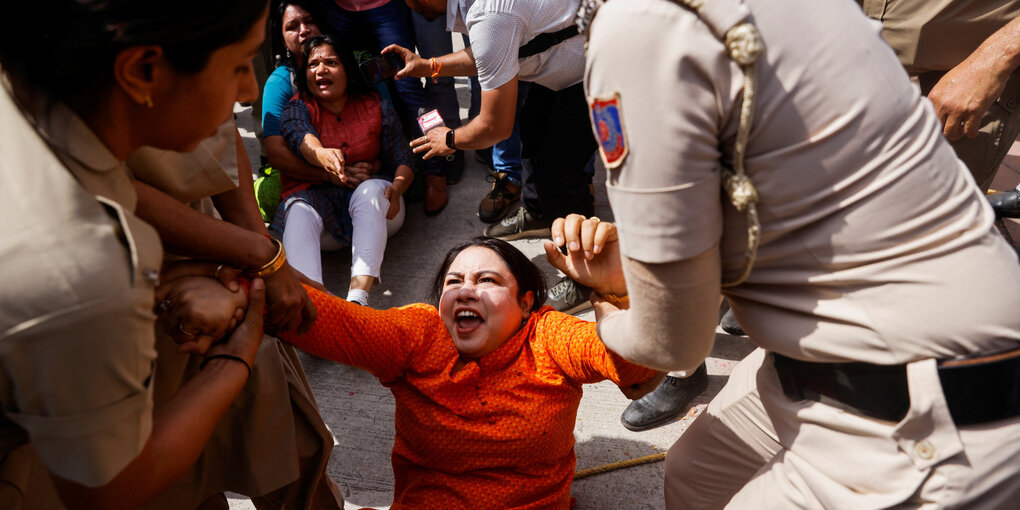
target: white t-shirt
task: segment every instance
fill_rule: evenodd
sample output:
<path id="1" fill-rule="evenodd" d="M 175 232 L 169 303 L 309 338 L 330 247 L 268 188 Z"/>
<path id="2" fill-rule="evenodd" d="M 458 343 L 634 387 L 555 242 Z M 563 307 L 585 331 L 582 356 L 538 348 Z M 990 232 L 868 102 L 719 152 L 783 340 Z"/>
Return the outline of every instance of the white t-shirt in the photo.
<path id="1" fill-rule="evenodd" d="M 447 25 L 450 31 L 469 34 L 479 80 L 483 90 L 493 90 L 505 84 L 516 75 L 522 80 L 534 82 L 554 90 L 559 90 L 581 82 L 584 70 L 584 37 L 577 35 L 539 54 L 521 60 L 517 59 L 519 48 L 540 34 L 555 32 L 572 25 L 580 4 L 579 0 L 448 0 Z"/>

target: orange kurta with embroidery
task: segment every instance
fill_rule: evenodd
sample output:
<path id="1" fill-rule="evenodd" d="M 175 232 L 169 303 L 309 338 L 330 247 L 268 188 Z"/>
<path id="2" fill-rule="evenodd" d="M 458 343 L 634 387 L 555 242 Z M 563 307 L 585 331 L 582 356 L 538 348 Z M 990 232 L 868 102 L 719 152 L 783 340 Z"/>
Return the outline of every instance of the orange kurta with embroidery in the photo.
<path id="1" fill-rule="evenodd" d="M 283 334 L 283 339 L 312 354 L 368 370 L 393 392 L 396 403 L 395 425 L 396 435 L 391 457 L 395 480 L 393 508 L 568 508 L 575 463 L 573 430 L 583 385 L 607 379 L 624 386 L 650 380 L 655 371 L 629 363 L 605 347 L 596 335 L 595 324 L 544 307 L 531 315 L 525 325 L 500 348 L 452 373 L 459 356 L 435 306 L 417 304 L 386 310 L 369 309 L 308 289 L 319 313 L 314 329 L 306 335 Z"/>

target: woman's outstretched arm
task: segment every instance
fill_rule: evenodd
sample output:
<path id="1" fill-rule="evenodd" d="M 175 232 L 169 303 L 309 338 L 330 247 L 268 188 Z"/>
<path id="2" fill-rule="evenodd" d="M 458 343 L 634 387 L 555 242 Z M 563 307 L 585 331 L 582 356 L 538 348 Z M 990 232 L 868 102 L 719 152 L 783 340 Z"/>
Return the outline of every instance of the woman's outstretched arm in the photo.
<path id="1" fill-rule="evenodd" d="M 367 370 L 380 379 L 387 380 L 396 378 L 403 374 L 413 358 L 416 350 L 427 348 L 431 340 L 445 333 L 445 328 L 435 308 L 424 304 L 414 304 L 386 310 L 377 310 L 346 301 L 335 296 L 306 286 L 306 290 L 318 310 L 318 319 L 310 332 L 300 335 L 289 332 L 281 334 L 281 339 L 311 354 L 338 362 Z"/>

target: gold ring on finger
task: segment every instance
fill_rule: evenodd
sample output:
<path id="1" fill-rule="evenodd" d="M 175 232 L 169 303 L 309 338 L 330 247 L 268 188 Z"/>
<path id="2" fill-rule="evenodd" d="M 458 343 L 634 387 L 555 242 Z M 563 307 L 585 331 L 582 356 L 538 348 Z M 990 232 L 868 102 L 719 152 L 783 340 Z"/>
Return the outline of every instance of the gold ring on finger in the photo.
<path id="1" fill-rule="evenodd" d="M 588 219 L 593 220 L 596 222 L 601 222 L 600 218 L 596 217 L 597 216 L 593 216 Z"/>
<path id="2" fill-rule="evenodd" d="M 189 337 L 193 337 L 197 335 L 197 332 L 191 332 L 185 329 L 182 321 L 178 323 L 178 328 L 181 333 L 185 336 Z"/>

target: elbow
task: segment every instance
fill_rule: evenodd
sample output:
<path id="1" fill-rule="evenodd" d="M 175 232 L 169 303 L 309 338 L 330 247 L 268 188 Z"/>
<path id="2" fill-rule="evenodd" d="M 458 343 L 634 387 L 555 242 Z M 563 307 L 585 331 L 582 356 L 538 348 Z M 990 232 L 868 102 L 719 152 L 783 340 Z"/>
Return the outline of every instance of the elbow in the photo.
<path id="1" fill-rule="evenodd" d="M 493 143 L 498 143 L 511 137 L 513 130 L 513 121 L 508 124 L 504 123 L 495 125 L 492 130 L 491 138 L 497 141 Z"/>
<path id="2" fill-rule="evenodd" d="M 715 338 L 714 327 L 707 328 L 688 325 L 685 329 L 675 325 L 636 320 L 628 313 L 618 313 L 606 318 L 599 326 L 599 335 L 607 347 L 629 361 L 650 368 L 663 371 L 694 370 L 705 360 L 710 353 Z"/>

